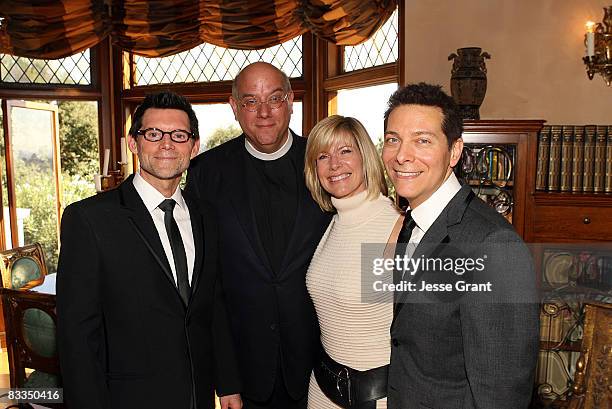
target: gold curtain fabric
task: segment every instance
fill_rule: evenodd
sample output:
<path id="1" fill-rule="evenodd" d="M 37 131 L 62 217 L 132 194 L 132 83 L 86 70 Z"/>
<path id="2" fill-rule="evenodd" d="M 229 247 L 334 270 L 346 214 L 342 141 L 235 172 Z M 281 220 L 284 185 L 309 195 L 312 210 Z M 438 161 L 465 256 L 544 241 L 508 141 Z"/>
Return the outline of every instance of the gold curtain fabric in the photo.
<path id="1" fill-rule="evenodd" d="M 4 18 L 0 30 L 0 52 L 32 58 L 59 58 L 68 56 L 93 46 L 110 34 L 114 45 L 143 56 L 152 57 L 166 56 L 192 48 L 204 42 L 227 48 L 242 49 L 260 49 L 279 44 L 309 31 L 321 38 L 339 45 L 356 45 L 366 40 L 387 20 L 396 7 L 398 0 L 30 0 L 0 0 L 0 17 Z"/>
<path id="2" fill-rule="evenodd" d="M 105 4 L 100 0 L 66 0 L 62 1 L 46 0 L 0 0 L 0 15 L 3 19 L 0 26 L 0 52 L 20 56 L 35 58 L 58 58 L 68 56 L 94 46 L 108 35 L 111 29 L 111 21 Z"/>

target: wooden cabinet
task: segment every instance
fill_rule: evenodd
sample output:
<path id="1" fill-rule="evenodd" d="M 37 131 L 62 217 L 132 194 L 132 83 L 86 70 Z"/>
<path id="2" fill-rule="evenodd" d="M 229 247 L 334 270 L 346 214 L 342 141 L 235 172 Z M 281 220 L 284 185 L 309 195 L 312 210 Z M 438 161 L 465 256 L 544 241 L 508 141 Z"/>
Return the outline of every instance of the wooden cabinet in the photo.
<path id="1" fill-rule="evenodd" d="M 463 136 L 466 147 L 476 152 L 495 152 L 496 147 L 512 155 L 512 177 L 500 184 L 484 171 L 495 174 L 495 155 L 482 166 L 482 172 L 462 174 L 462 161 L 456 167 L 456 173 L 469 183 L 480 196 L 491 204 L 488 193 L 505 192 L 512 196 L 512 208 L 507 217 L 528 244 L 539 243 L 531 246 L 538 280 L 543 295 L 541 313 L 541 346 L 532 408 L 549 407 L 567 407 L 567 398 L 572 390 L 574 371 L 578 363 L 584 328 L 583 302 L 588 301 L 606 301 L 612 297 L 612 194 L 555 193 L 536 191 L 535 187 L 537 164 L 538 134 L 545 121 L 533 120 L 483 120 L 464 122 L 465 130 Z M 486 155 L 476 154 L 481 162 Z"/>
<path id="2" fill-rule="evenodd" d="M 533 211 L 529 212 L 526 235 L 532 242 L 545 242 L 608 241 L 612 240 L 612 197 L 585 197 L 566 195 L 554 195 L 538 193 L 531 198 Z"/>
<path id="3" fill-rule="evenodd" d="M 535 181 L 535 167 L 537 151 L 537 135 L 543 125 L 544 120 L 465 120 L 463 137 L 464 143 L 468 148 L 483 149 L 499 147 L 512 156 L 512 173 L 505 186 L 501 187 L 489 182 L 480 183 L 484 178 L 477 178 L 470 182 L 476 192 L 481 191 L 489 192 L 493 195 L 498 194 L 501 190 L 511 194 L 512 204 L 511 213 L 507 216 L 520 236 L 524 237 L 526 215 L 528 211 L 526 204 L 528 195 L 534 187 Z M 488 164 L 492 168 L 492 163 Z M 457 169 L 460 174 L 461 169 Z"/>
<path id="4" fill-rule="evenodd" d="M 593 194 L 585 195 L 581 194 L 532 192 L 528 197 L 527 205 L 530 210 L 526 216 L 525 239 L 530 242 L 547 243 L 606 241 L 612 241 L 612 194 Z"/>
<path id="5" fill-rule="evenodd" d="M 503 189 L 510 193 L 513 199 L 511 221 L 518 233 L 529 243 L 560 243 L 612 241 L 612 193 L 587 194 L 575 193 L 554 193 L 535 191 L 535 181 L 537 162 L 538 134 L 544 124 L 543 120 L 465 120 L 463 138 L 466 146 L 479 148 L 488 147 L 500 147 L 512 152 L 513 156 L 512 174 L 508 184 Z M 476 190 L 488 188 L 487 183 L 481 184 L 476 180 L 470 182 Z"/>

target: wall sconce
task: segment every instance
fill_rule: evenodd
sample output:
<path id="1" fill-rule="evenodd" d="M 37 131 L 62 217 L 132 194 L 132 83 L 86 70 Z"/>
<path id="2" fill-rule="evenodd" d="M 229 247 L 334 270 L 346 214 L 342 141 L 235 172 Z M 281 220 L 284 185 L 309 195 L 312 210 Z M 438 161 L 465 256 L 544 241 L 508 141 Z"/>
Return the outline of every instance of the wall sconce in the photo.
<path id="1" fill-rule="evenodd" d="M 596 73 L 600 73 L 609 87 L 612 82 L 612 6 L 604 7 L 604 14 L 603 23 L 595 23 L 590 21 L 586 23 L 585 46 L 586 44 L 586 56 L 582 58 L 586 66 L 588 76 L 591 81 Z"/>

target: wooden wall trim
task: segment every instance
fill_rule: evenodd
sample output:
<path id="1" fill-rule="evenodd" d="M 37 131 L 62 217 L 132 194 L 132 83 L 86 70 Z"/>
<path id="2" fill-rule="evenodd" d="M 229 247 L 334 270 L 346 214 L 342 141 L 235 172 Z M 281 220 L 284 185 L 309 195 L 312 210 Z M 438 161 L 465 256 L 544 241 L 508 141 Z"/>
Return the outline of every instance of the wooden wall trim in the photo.
<path id="1" fill-rule="evenodd" d="M 317 114 L 315 108 L 317 104 L 318 98 L 317 86 L 319 77 L 318 69 L 320 64 L 317 63 L 317 54 L 318 46 L 317 39 L 311 33 L 307 33 L 302 36 L 302 57 L 302 77 L 304 81 L 304 90 L 302 98 L 302 105 L 303 109 L 302 114 L 303 119 L 301 132 L 306 136 L 317 121 Z"/>
<path id="2" fill-rule="evenodd" d="M 399 28 L 398 35 L 398 44 L 399 48 L 398 63 L 398 74 L 397 79 L 400 87 L 407 85 L 409 81 L 408 70 L 408 62 L 406 48 L 407 50 L 406 30 L 407 24 L 407 5 L 409 0 L 400 0 L 398 3 L 398 24 Z"/>
<path id="3" fill-rule="evenodd" d="M 599 193 L 595 194 L 577 193 L 544 192 L 538 191 L 533 196 L 533 200 L 536 205 L 557 206 L 583 206 L 606 207 L 612 207 L 612 193 Z"/>
<path id="4" fill-rule="evenodd" d="M 464 133 L 474 133 L 489 132 L 493 130 L 497 133 L 506 133 L 529 132 L 538 132 L 546 121 L 544 120 L 464 120 Z"/>
<path id="5" fill-rule="evenodd" d="M 98 90 L 73 88 L 41 89 L 13 88 L 3 87 L 0 91 L 0 99 L 59 99 L 82 100 L 96 100 L 101 98 L 102 94 Z"/>
<path id="6" fill-rule="evenodd" d="M 114 103 L 114 75 L 112 53 L 112 46 L 109 39 L 106 39 L 98 45 L 100 59 L 97 70 L 99 74 L 99 85 L 102 98 L 98 105 L 99 139 L 99 153 L 100 173 L 101 171 L 104 154 L 105 149 L 111 149 L 110 166 L 110 170 L 114 169 L 113 165 L 116 161 L 118 151 L 115 152 L 113 140 L 115 139 L 113 136 L 114 124 L 116 116 L 113 109 Z"/>
<path id="7" fill-rule="evenodd" d="M 346 73 L 324 79 L 323 86 L 326 91 L 337 91 L 341 89 L 348 89 L 359 88 L 373 85 L 377 85 L 385 83 L 396 82 L 398 77 L 397 72 L 397 63 L 389 63 L 387 64 Z"/>
<path id="8" fill-rule="evenodd" d="M 232 81 L 218 81 L 220 82 L 200 83 L 166 84 L 159 84 L 147 86 L 140 86 L 136 88 L 123 90 L 120 97 L 124 101 L 134 101 L 139 102 L 148 94 L 170 89 L 175 92 L 188 98 L 191 103 L 226 103 L 231 93 L 231 87 Z M 302 99 L 306 91 L 306 81 L 301 78 L 293 78 L 291 82 L 292 89 L 297 99 Z"/>

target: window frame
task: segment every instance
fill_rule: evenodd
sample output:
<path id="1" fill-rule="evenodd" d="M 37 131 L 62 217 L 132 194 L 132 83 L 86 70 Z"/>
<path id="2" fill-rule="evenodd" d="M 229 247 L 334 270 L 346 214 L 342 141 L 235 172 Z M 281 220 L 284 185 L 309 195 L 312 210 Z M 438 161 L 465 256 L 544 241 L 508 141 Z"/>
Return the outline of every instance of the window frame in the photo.
<path id="1" fill-rule="evenodd" d="M 231 94 L 232 84 L 230 80 L 207 82 L 198 82 L 167 84 L 160 84 L 132 86 L 131 82 L 134 77 L 135 64 L 134 63 L 133 54 L 124 55 L 120 53 L 114 55 L 113 64 L 120 64 L 121 68 L 119 75 L 120 86 L 119 99 L 114 112 L 115 118 L 119 119 L 117 123 L 116 132 L 122 136 L 126 135 L 131 124 L 131 116 L 140 102 L 144 99 L 145 95 L 165 90 L 170 90 L 184 96 L 193 104 L 227 103 Z M 314 121 L 307 107 L 312 103 L 308 95 L 308 83 L 313 74 L 313 37 L 310 33 L 302 34 L 302 77 L 291 77 L 290 81 L 295 101 L 301 101 L 303 105 L 303 129 L 311 129 L 306 126 Z M 133 157 L 128 168 L 134 173 L 137 169 L 137 160 Z"/>
<path id="2" fill-rule="evenodd" d="M 318 105 L 316 109 L 316 117 L 319 121 L 330 115 L 337 113 L 337 94 L 338 90 L 361 88 L 369 86 L 386 84 L 395 82 L 401 85 L 405 83 L 404 69 L 405 65 L 405 44 L 404 37 L 405 15 L 405 0 L 398 2 L 398 60 L 394 62 L 352 71 L 344 72 L 344 47 L 335 45 L 321 40 L 317 40 L 318 50 L 317 55 L 319 59 L 317 78 L 317 85 L 313 90 L 317 95 Z"/>
<path id="3" fill-rule="evenodd" d="M 15 160 L 13 156 L 12 144 L 13 136 L 10 130 L 10 125 L 12 113 L 10 109 L 14 107 L 39 110 L 53 113 L 51 122 L 52 128 L 52 161 L 53 177 L 55 184 L 56 206 L 56 231 L 59 244 L 60 224 L 63 206 L 60 153 L 58 107 L 48 103 L 44 103 L 11 99 L 12 100 L 2 99 L 2 105 L 3 117 L 7 186 L 8 204 L 9 210 L 11 237 L 11 248 L 19 247 L 17 219 L 17 205 L 15 171 Z M 4 216 L 2 219 L 2 242 L 0 243 L 6 250 Z M 0 195 L 0 204 L 2 199 Z"/>
<path id="4" fill-rule="evenodd" d="M 91 84 L 87 85 L 69 84 L 42 84 L 4 83 L 0 90 L 0 107 L 3 120 L 3 137 L 9 135 L 5 149 L 9 149 L 10 138 L 8 126 L 8 111 L 7 102 L 11 100 L 23 100 L 27 103 L 39 100 L 60 100 L 93 101 L 97 103 L 99 140 L 99 163 L 102 163 L 104 150 L 110 147 L 112 152 L 119 149 L 119 139 L 115 142 L 111 135 L 113 124 L 112 114 L 113 110 L 113 92 L 112 85 L 113 73 L 110 56 L 110 40 L 106 39 L 90 50 L 90 62 Z M 11 208 L 14 203 L 13 193 L 8 185 L 7 193 L 0 187 L 0 204 L 4 194 L 8 195 L 9 212 L 15 212 Z M 0 250 L 5 250 L 7 244 L 4 238 L 4 233 L 6 226 L 3 215 L 0 215 L 0 228 L 2 235 L 0 239 Z M 5 156 L 8 174 L 10 157 Z M 13 242 L 15 232 L 11 231 L 11 235 Z M 59 146 L 57 146 L 57 154 L 59 154 Z M 11 229 L 15 228 L 11 222 Z M 102 64 L 105 60 L 108 64 Z M 10 185 L 10 180 L 6 181 Z"/>

